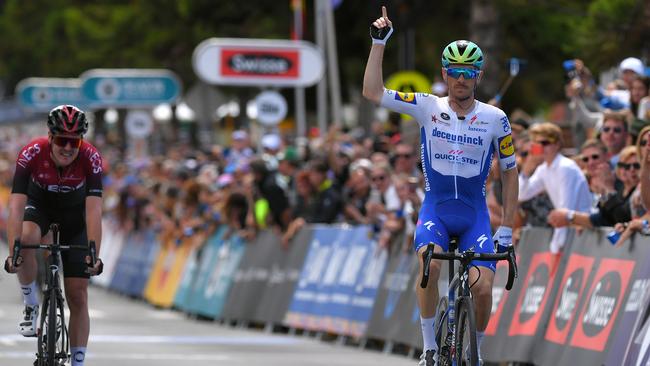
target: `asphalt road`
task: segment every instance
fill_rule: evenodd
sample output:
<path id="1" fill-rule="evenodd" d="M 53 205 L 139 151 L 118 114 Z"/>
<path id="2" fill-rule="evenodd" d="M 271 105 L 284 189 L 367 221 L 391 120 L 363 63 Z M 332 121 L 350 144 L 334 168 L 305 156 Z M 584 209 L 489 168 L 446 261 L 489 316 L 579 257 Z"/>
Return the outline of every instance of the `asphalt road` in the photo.
<path id="1" fill-rule="evenodd" d="M 404 356 L 385 354 L 380 352 L 320 341 L 306 336 L 294 336 L 247 329 L 240 329 L 214 322 L 189 318 L 184 314 L 171 310 L 159 310 L 139 300 L 135 300 L 92 286 L 89 293 L 91 324 L 91 335 L 85 364 L 95 366 L 155 366 L 260 365 L 277 366 L 298 365 L 302 366 L 319 365 L 390 366 L 415 365 L 417 361 Z M 22 313 L 22 300 L 15 276 L 2 272 L 0 277 L 0 366 L 32 365 L 36 348 L 36 338 L 24 338 L 18 333 L 17 326 Z M 0 258 L 6 258 L 7 250 L 5 245 L 0 245 Z"/>

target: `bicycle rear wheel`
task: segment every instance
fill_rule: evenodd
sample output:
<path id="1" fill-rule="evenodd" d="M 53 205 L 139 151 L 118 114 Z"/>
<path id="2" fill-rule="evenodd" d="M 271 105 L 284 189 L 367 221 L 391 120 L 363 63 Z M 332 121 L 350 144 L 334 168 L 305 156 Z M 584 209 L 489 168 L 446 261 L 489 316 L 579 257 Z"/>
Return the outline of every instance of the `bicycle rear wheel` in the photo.
<path id="1" fill-rule="evenodd" d="M 453 340 L 449 331 L 449 317 L 447 312 L 448 310 L 449 300 L 447 296 L 445 296 L 440 299 L 436 312 L 436 319 L 435 340 L 438 347 L 438 364 L 441 366 L 447 366 L 452 364 L 451 361 L 450 351 Z"/>
<path id="2" fill-rule="evenodd" d="M 478 365 L 479 360 L 477 345 L 475 316 L 473 303 L 470 297 L 464 296 L 458 299 L 456 306 L 456 330 L 454 339 L 455 349 L 455 358 L 456 365 L 462 365 L 473 366 Z"/>

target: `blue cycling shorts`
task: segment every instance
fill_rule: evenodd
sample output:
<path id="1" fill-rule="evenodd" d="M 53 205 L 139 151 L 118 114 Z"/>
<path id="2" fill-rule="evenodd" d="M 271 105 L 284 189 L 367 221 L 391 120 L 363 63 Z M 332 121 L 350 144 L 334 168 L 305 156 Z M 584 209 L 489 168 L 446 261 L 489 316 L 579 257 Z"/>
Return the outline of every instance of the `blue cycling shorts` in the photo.
<path id="1" fill-rule="evenodd" d="M 458 199 L 453 199 L 435 204 L 425 204 L 421 207 L 414 236 L 414 248 L 416 252 L 422 247 L 432 243 L 441 247 L 444 251 L 448 251 L 449 240 L 452 235 L 458 237 L 458 247 L 460 252 L 470 249 L 478 253 L 495 253 L 495 247 L 492 238 L 488 209 L 478 210 Z M 492 260 L 487 261 L 479 260 L 473 260 L 472 265 L 486 267 L 494 271 L 496 270 L 496 261 Z"/>

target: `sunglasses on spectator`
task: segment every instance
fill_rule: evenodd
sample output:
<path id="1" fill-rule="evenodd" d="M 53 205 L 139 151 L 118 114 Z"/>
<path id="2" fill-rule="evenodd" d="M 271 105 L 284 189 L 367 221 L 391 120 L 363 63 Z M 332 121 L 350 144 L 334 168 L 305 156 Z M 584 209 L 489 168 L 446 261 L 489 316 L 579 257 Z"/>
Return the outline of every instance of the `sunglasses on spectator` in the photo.
<path id="1" fill-rule="evenodd" d="M 395 157 L 398 158 L 404 158 L 406 159 L 411 158 L 412 154 L 408 153 L 403 153 L 401 154 L 395 154 Z"/>
<path id="2" fill-rule="evenodd" d="M 617 167 L 621 168 L 627 171 L 628 170 L 629 170 L 632 168 L 636 169 L 634 170 L 639 170 L 641 166 L 640 167 L 640 163 L 625 163 L 619 162 L 618 164 L 617 162 Z"/>
<path id="3" fill-rule="evenodd" d="M 617 134 L 623 132 L 623 129 L 620 127 L 603 127 L 602 130 L 603 132 L 608 133 L 611 131 Z"/>
<path id="4" fill-rule="evenodd" d="M 447 75 L 455 79 L 458 79 L 461 75 L 466 79 L 476 79 L 479 75 L 481 70 L 477 70 L 468 68 L 446 68 Z"/>
<path id="5" fill-rule="evenodd" d="M 519 155 L 524 158 L 528 156 L 529 152 L 527 151 L 522 151 L 518 153 L 520 154 Z"/>
<path id="6" fill-rule="evenodd" d="M 373 182 L 380 181 L 381 181 L 385 180 L 386 176 L 382 175 L 378 176 L 375 176 L 371 178 Z"/>
<path id="7" fill-rule="evenodd" d="M 61 147 L 66 147 L 67 143 L 68 145 L 69 143 L 72 148 L 77 149 L 81 146 L 82 140 L 80 137 L 60 136 L 61 135 L 57 136 L 53 136 L 53 143 Z"/>
<path id="8" fill-rule="evenodd" d="M 600 159 L 600 155 L 598 154 L 593 154 L 591 155 L 586 155 L 581 158 L 581 160 L 585 163 L 587 163 L 590 159 L 591 157 L 591 160 L 598 160 Z"/>
<path id="9" fill-rule="evenodd" d="M 646 146 L 648 144 L 648 140 L 644 139 L 640 141 L 640 146 Z"/>
<path id="10" fill-rule="evenodd" d="M 555 142 L 552 142 L 548 140 L 539 140 L 541 141 L 536 141 L 533 143 L 538 144 L 543 146 L 547 146 L 554 143 Z"/>

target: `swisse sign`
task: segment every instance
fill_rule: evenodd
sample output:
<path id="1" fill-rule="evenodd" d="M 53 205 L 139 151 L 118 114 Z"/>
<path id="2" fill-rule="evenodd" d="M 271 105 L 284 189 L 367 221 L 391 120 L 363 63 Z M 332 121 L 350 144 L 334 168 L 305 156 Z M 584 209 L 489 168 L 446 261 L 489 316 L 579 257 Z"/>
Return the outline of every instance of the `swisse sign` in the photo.
<path id="1" fill-rule="evenodd" d="M 246 39 L 211 38 L 200 43 L 195 50 L 193 56 L 193 66 L 196 73 L 202 80 L 210 84 L 225 85 L 277 86 L 305 87 L 313 85 L 321 79 L 324 71 L 322 53 L 316 46 L 308 42 L 302 41 Z"/>

